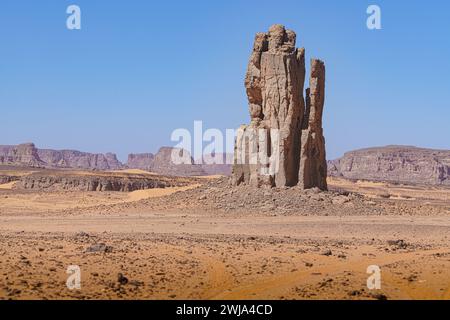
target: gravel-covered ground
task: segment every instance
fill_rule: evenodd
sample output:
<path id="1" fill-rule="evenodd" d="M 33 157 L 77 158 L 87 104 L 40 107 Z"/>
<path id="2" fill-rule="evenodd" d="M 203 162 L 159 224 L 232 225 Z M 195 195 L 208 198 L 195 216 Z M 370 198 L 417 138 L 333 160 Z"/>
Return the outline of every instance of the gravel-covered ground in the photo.
<path id="1" fill-rule="evenodd" d="M 255 189 L 248 187 L 231 187 L 226 178 L 197 181 L 190 188 L 182 189 L 155 190 L 151 193 L 129 194 L 109 192 L 80 193 L 57 191 L 21 192 L 10 189 L 0 190 L 0 299 L 252 299 L 450 299 L 450 215 L 447 189 L 340 181 L 329 184 L 333 191 L 303 190 L 296 188 Z M 366 285 L 368 265 L 378 265 L 382 270 L 381 289 L 372 291 Z M 69 290 L 66 285 L 69 265 L 78 265 L 81 271 L 81 289 Z"/>

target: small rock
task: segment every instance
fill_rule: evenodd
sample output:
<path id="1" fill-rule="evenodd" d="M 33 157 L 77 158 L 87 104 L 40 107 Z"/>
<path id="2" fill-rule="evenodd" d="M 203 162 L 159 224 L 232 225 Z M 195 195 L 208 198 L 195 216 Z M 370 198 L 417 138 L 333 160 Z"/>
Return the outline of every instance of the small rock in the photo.
<path id="1" fill-rule="evenodd" d="M 117 280 L 121 285 L 126 285 L 128 282 L 128 278 L 125 277 L 122 273 L 118 273 Z"/>
<path id="2" fill-rule="evenodd" d="M 333 204 L 344 204 L 350 201 L 350 199 L 346 196 L 340 196 L 333 198 L 332 201 Z"/>
<path id="3" fill-rule="evenodd" d="M 413 282 L 416 281 L 418 277 L 416 276 L 418 275 L 411 275 L 405 279 L 409 282 Z"/>
<path id="4" fill-rule="evenodd" d="M 83 231 L 79 231 L 81 232 L 77 232 L 75 235 L 75 237 L 89 237 L 91 236 L 87 233 Z"/>
<path id="5" fill-rule="evenodd" d="M 349 294 L 347 295 L 352 296 L 360 296 L 361 294 L 362 293 L 358 290 L 353 290 L 347 293 Z"/>
<path id="6" fill-rule="evenodd" d="M 386 295 L 382 294 L 372 294 L 372 296 L 374 299 L 381 300 L 386 300 L 388 299 Z"/>
<path id="7" fill-rule="evenodd" d="M 393 246 L 395 246 L 400 249 L 405 249 L 409 246 L 408 245 L 404 240 L 400 239 L 398 240 L 389 240 L 387 241 L 388 245 Z"/>
<path id="8" fill-rule="evenodd" d="M 101 252 L 110 253 L 113 251 L 113 247 L 111 246 L 107 246 L 107 245 L 103 243 L 98 243 L 100 244 L 95 244 L 87 248 L 86 251 L 87 252 L 93 253 L 94 252 Z"/>

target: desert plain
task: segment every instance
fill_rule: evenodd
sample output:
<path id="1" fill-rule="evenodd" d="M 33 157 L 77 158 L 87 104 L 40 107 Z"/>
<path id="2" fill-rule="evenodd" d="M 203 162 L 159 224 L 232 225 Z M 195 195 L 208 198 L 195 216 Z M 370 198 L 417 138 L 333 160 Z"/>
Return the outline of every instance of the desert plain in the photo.
<path id="1" fill-rule="evenodd" d="M 42 184 L 42 176 L 58 176 L 71 181 L 70 187 L 57 183 L 50 187 L 21 188 L 16 181 L 0 184 L 0 299 L 450 299 L 450 188 L 445 186 L 427 186 L 328 178 L 328 191 L 278 187 L 253 189 L 248 186 L 231 186 L 229 177 L 218 176 L 200 177 L 164 177 L 138 170 L 97 171 L 49 170 L 5 166 L 0 170 L 3 176 L 23 177 L 37 174 Z M 154 188 L 131 191 L 85 191 L 75 189 L 72 179 L 93 175 L 116 176 L 120 179 L 159 179 Z M 69 265 L 79 265 L 81 272 L 81 289 L 70 290 L 66 285 Z M 368 289 L 367 284 L 367 268 L 372 264 L 381 268 L 381 289 Z"/>

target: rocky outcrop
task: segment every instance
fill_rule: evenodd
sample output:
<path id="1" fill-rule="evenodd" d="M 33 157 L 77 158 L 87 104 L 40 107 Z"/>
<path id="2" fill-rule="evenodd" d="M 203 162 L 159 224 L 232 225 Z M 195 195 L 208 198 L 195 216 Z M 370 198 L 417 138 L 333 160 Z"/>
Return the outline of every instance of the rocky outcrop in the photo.
<path id="1" fill-rule="evenodd" d="M 151 153 L 143 153 L 139 154 L 129 154 L 128 157 L 127 163 L 127 167 L 135 169 L 139 169 L 144 170 L 151 171 L 154 159 L 154 155 Z"/>
<path id="2" fill-rule="evenodd" d="M 171 158 L 172 151 L 177 149 L 169 147 L 162 147 L 155 156 L 153 153 L 129 154 L 126 166 L 132 169 L 139 169 L 161 174 L 171 175 L 190 176 L 215 175 L 231 175 L 231 165 L 229 160 L 227 163 L 227 155 L 231 160 L 234 156 L 232 155 L 222 153 L 215 155 L 204 155 L 203 159 L 199 159 L 194 161 L 186 151 L 187 163 L 181 164 L 174 164 Z M 184 153 L 179 148 L 178 152 Z M 217 163 L 213 163 L 213 158 Z"/>
<path id="3" fill-rule="evenodd" d="M 20 176 L 9 175 L 1 174 L 0 172 L 0 184 L 5 184 L 11 182 L 20 180 Z"/>
<path id="4" fill-rule="evenodd" d="M 82 152 L 74 150 L 61 150 L 37 149 L 33 143 L 27 143 L 14 146 L 0 146 L 0 164 L 16 165 L 21 166 L 56 168 L 74 168 L 94 170 L 114 170 L 122 168 L 123 166 L 118 160 L 115 154 L 111 153 L 101 154 L 97 154 Z"/>
<path id="5" fill-rule="evenodd" d="M 149 171 L 160 174 L 175 176 L 191 176 L 214 175 L 218 174 L 229 175 L 231 172 L 231 165 L 226 162 L 225 154 L 216 155 L 223 158 L 223 164 L 196 164 L 187 151 L 170 147 L 162 147 L 155 155 L 151 153 L 129 154 L 126 165 L 122 164 L 113 153 L 90 153 L 73 150 L 63 150 L 41 149 L 36 148 L 32 142 L 15 146 L 13 145 L 6 145 L 0 146 L 0 165 L 7 165 L 48 168 L 60 168 L 94 170 L 116 170 L 125 168 L 138 169 Z M 173 163 L 171 156 L 174 150 L 180 154 L 186 161 L 182 164 Z"/>
<path id="6" fill-rule="evenodd" d="M 28 189 L 54 191 L 110 191 L 129 192 L 137 190 L 156 188 L 162 188 L 174 186 L 181 186 L 187 184 L 185 182 L 158 176 L 128 175 L 81 175 L 63 171 L 52 173 L 51 172 L 35 173 L 21 177 L 14 187 L 17 189 Z"/>
<path id="7" fill-rule="evenodd" d="M 160 174 L 164 175 L 177 176 L 200 176 L 205 175 L 205 173 L 200 165 L 195 164 L 193 159 L 187 151 L 182 149 L 170 147 L 161 147 L 155 155 L 151 166 L 150 171 Z M 180 159 L 184 159 L 184 162 L 179 164 L 179 163 L 173 161 L 172 154 L 176 152 Z"/>
<path id="8" fill-rule="evenodd" d="M 306 109 L 303 95 L 305 75 L 305 50 L 296 48 L 296 34 L 280 25 L 271 26 L 268 33 L 260 33 L 256 35 L 253 49 L 248 66 L 245 81 L 251 119 L 251 123 L 240 127 L 236 139 L 232 181 L 234 185 L 245 184 L 256 186 L 293 186 L 298 184 L 302 188 L 316 187 L 326 190 L 325 171 L 326 173 L 325 148 L 321 125 L 321 119 L 324 97 L 325 68 L 322 61 L 312 60 L 311 90 L 307 97 L 308 105 Z"/>
<path id="9" fill-rule="evenodd" d="M 0 146 L 0 164 L 8 164 L 25 166 L 36 167 L 41 167 L 46 164 L 39 158 L 38 151 L 33 143 L 26 143 L 15 146 Z"/>
<path id="10" fill-rule="evenodd" d="M 345 153 L 343 157 L 328 162 L 328 176 L 339 176 L 349 179 L 360 180 L 385 181 L 397 183 L 425 184 L 436 185 L 450 185 L 450 150 L 437 150 L 420 148 L 408 146 L 386 146 L 357 150 Z"/>
<path id="11" fill-rule="evenodd" d="M 74 150 L 60 150 L 38 149 L 38 155 L 45 163 L 47 167 L 56 168 L 76 168 L 85 169 L 108 170 L 116 170 L 122 168 L 123 166 L 118 160 L 115 154 L 111 153 L 101 154 L 97 154 L 82 152 Z"/>

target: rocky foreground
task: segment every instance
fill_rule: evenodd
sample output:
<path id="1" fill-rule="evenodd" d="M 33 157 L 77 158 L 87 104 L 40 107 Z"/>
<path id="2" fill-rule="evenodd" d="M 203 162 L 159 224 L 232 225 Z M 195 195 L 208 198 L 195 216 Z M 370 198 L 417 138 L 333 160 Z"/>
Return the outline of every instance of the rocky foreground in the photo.
<path id="1" fill-rule="evenodd" d="M 218 216 L 226 216 L 233 215 L 246 216 L 250 215 L 257 216 L 370 216 L 450 215 L 450 190 L 445 188 L 432 191 L 420 187 L 404 186 L 392 189 L 392 185 L 362 185 L 348 181 L 330 180 L 330 191 L 321 191 L 317 188 L 304 190 L 300 187 L 266 188 L 256 188 L 244 185 L 237 187 L 232 186 L 228 177 L 203 182 L 200 186 L 181 192 L 177 192 L 162 198 L 142 199 L 136 202 L 112 205 L 102 205 L 76 210 L 71 214 L 85 214 L 94 213 L 109 214 L 115 212 L 138 212 L 142 210 L 168 211 L 181 211 L 194 213 L 203 212 L 210 212 Z"/>
<path id="2" fill-rule="evenodd" d="M 450 189 L 443 187 L 406 186 L 335 179 L 328 180 L 330 191 L 304 190 L 300 187 L 256 188 L 244 185 L 233 187 L 228 178 L 175 178 L 146 174 L 146 178 L 179 183 L 174 187 L 169 186 L 126 192 L 108 191 L 96 192 L 65 188 L 64 184 L 55 183 L 52 188 L 14 188 L 21 180 L 0 184 L 0 299 L 253 299 L 399 299 L 450 298 L 449 276 L 450 236 Z M 382 290 L 371 290 L 366 287 L 367 267 L 374 264 L 382 267 Z M 126 179 L 145 174 L 84 171 L 75 175 L 82 181 L 102 176 Z M 81 290 L 69 290 L 66 286 L 68 265 L 79 265 L 81 272 Z M 23 179 L 46 179 L 43 171 L 32 174 L 22 168 L 7 173 Z M 59 170 L 56 174 L 61 180 L 70 181 L 74 176 L 73 171 Z M 50 178 L 56 170 L 48 170 Z"/>
<path id="3" fill-rule="evenodd" d="M 0 190 L 0 299 L 306 299 L 450 299 L 450 266 L 450 210 L 448 201 L 439 202 L 449 198 L 450 190 L 406 190 L 399 186 L 330 181 L 328 185 L 336 191 L 322 192 L 316 189 L 308 191 L 295 188 L 260 189 L 250 198 L 248 186 L 231 187 L 226 180 L 205 180 L 200 186 L 166 195 L 130 201 L 124 192 L 87 192 L 83 193 L 67 191 Z M 379 265 L 382 271 L 382 290 L 369 290 L 366 285 L 367 275 L 366 270 L 369 265 Z M 69 290 L 66 286 L 68 265 L 79 265 L 81 272 L 81 290 Z M 427 198 L 398 198 L 403 193 L 414 195 L 425 194 Z M 355 192 L 355 187 L 365 192 Z"/>

